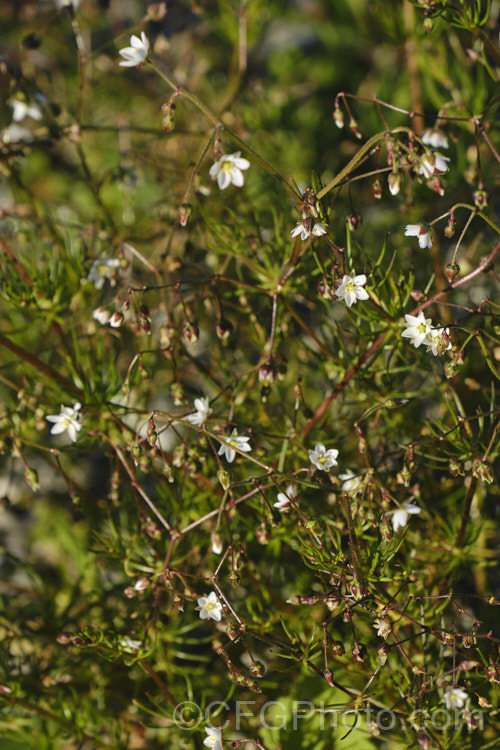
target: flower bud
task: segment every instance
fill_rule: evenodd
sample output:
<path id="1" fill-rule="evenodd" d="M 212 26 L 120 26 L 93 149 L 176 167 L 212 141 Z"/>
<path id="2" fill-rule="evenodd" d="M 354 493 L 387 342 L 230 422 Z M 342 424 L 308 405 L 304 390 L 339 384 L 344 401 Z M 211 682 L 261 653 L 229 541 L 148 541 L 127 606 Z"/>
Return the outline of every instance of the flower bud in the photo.
<path id="1" fill-rule="evenodd" d="M 432 31 L 434 24 L 432 19 L 430 18 L 425 18 L 423 22 L 423 27 L 426 34 L 428 34 Z"/>
<path id="2" fill-rule="evenodd" d="M 179 206 L 178 210 L 180 225 L 184 228 L 187 224 L 192 212 L 192 205 L 188 203 L 184 203 Z"/>
<path id="3" fill-rule="evenodd" d="M 334 687 L 335 686 L 333 678 L 333 674 L 331 670 L 327 669 L 324 673 L 324 677 L 330 687 Z"/>
<path id="4" fill-rule="evenodd" d="M 460 271 L 460 267 L 455 263 L 451 263 L 446 266 L 445 273 L 447 279 L 450 284 L 452 283 Z"/>
<path id="5" fill-rule="evenodd" d="M 262 677 L 265 673 L 265 669 L 264 665 L 260 662 L 256 661 L 253 661 L 249 668 L 252 675 L 259 678 Z"/>
<path id="6" fill-rule="evenodd" d="M 231 476 L 228 471 L 224 469 L 220 469 L 217 473 L 217 477 L 222 487 L 225 492 L 230 487 L 231 481 Z"/>
<path id="7" fill-rule="evenodd" d="M 475 204 L 478 209 L 482 210 L 487 207 L 489 195 L 485 190 L 477 190 L 473 192 L 473 199 Z"/>
<path id="8" fill-rule="evenodd" d="M 216 326 L 216 333 L 219 339 L 223 341 L 227 340 L 231 334 L 233 330 L 233 326 L 231 322 L 221 317 L 218 322 Z"/>
<path id="9" fill-rule="evenodd" d="M 430 180 L 427 181 L 427 187 L 436 192 L 442 197 L 445 193 L 444 188 L 441 181 L 439 177 L 435 176 Z"/>
<path id="10" fill-rule="evenodd" d="M 345 648 L 342 642 L 340 641 L 332 641 L 330 649 L 333 656 L 341 656 L 345 654 Z"/>
<path id="11" fill-rule="evenodd" d="M 197 343 L 199 339 L 199 330 L 196 324 L 186 319 L 182 330 L 182 334 L 187 343 L 193 345 Z"/>
<path id="12" fill-rule="evenodd" d="M 351 231 L 355 231 L 359 227 L 361 226 L 362 222 L 362 218 L 360 214 L 356 212 L 352 212 L 347 215 L 347 220 L 349 227 Z"/>
<path id="13" fill-rule="evenodd" d="M 143 592 L 144 591 L 149 587 L 150 583 L 147 577 L 140 577 L 136 582 L 134 585 L 134 589 L 139 592 Z"/>
<path id="14" fill-rule="evenodd" d="M 26 481 L 32 490 L 34 491 L 38 490 L 40 486 L 37 472 L 34 469 L 28 468 L 25 472 L 24 476 Z"/>
<path id="15" fill-rule="evenodd" d="M 263 385 L 267 386 L 271 384 L 274 380 L 274 376 L 275 372 L 274 367 L 269 363 L 268 363 L 260 367 L 258 375 L 259 380 Z"/>
<path id="16" fill-rule="evenodd" d="M 420 732 L 417 737 L 417 742 L 419 746 L 423 750 L 430 750 L 431 746 L 431 742 L 429 736 L 426 732 Z"/>
<path id="17" fill-rule="evenodd" d="M 165 2 L 157 2 L 159 3 L 154 3 L 147 6 L 147 15 L 150 20 L 154 22 L 161 21 L 165 16 L 167 12 L 167 7 Z"/>
<path id="18" fill-rule="evenodd" d="M 488 680 L 492 683 L 500 684 L 500 669 L 496 663 L 491 663 L 486 669 L 486 676 Z"/>
<path id="19" fill-rule="evenodd" d="M 393 173 L 389 174 L 388 181 L 389 189 L 392 195 L 396 195 L 400 192 L 401 184 L 401 177 L 399 173 Z"/>
<path id="20" fill-rule="evenodd" d="M 211 547 L 214 554 L 221 555 L 223 548 L 222 537 L 217 531 L 213 531 L 211 535 Z"/>
<path id="21" fill-rule="evenodd" d="M 336 126 L 341 130 L 344 126 L 344 116 L 342 111 L 338 105 L 337 103 L 336 105 L 333 114 L 333 118 Z"/>
<path id="22" fill-rule="evenodd" d="M 449 464 L 449 469 L 451 474 L 455 477 L 459 475 L 464 477 L 465 471 L 462 463 L 451 457 Z"/>
<path id="23" fill-rule="evenodd" d="M 373 184 L 372 187 L 373 195 L 375 199 L 381 199 L 382 197 L 383 192 L 381 183 L 378 177 Z"/>
<path id="24" fill-rule="evenodd" d="M 109 320 L 109 325 L 113 328 L 117 328 L 121 327 L 124 321 L 124 317 L 122 313 L 120 312 L 114 312 L 111 316 Z"/>
<path id="25" fill-rule="evenodd" d="M 361 139 L 362 139 L 362 135 L 361 131 L 357 122 L 354 118 L 351 117 L 349 124 L 350 129 L 352 130 L 356 138 Z"/>
<path id="26" fill-rule="evenodd" d="M 255 535 L 258 542 L 262 545 L 268 545 L 270 537 L 269 532 L 265 524 L 263 522 L 255 531 Z"/>

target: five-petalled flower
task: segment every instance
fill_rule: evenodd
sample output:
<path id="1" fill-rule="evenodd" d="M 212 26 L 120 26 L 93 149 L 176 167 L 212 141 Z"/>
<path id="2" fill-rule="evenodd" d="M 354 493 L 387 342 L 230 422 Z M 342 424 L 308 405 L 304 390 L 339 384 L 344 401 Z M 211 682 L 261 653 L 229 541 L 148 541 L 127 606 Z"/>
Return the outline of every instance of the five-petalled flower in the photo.
<path id="1" fill-rule="evenodd" d="M 197 601 L 198 607 L 195 609 L 199 610 L 199 616 L 201 620 L 212 619 L 218 622 L 221 620 L 222 614 L 222 605 L 215 592 L 213 591 L 206 596 L 200 597 Z"/>
<path id="2" fill-rule="evenodd" d="M 445 704 L 447 709 L 451 710 L 463 708 L 469 696 L 468 697 L 468 693 L 461 688 L 454 687 L 456 688 L 449 688 L 444 695 L 442 700 Z"/>
<path id="3" fill-rule="evenodd" d="M 194 399 L 194 405 L 196 412 L 192 414 L 187 415 L 186 419 L 193 425 L 200 427 L 204 424 L 211 411 L 209 406 L 209 402 L 207 397 L 203 397 Z"/>
<path id="4" fill-rule="evenodd" d="M 143 30 L 141 33 L 141 39 L 134 35 L 131 36 L 130 43 L 131 46 L 119 50 L 120 55 L 126 59 L 120 61 L 119 65 L 125 67 L 133 67 L 141 65 L 146 59 L 149 53 L 150 47 L 149 40 Z"/>
<path id="5" fill-rule="evenodd" d="M 394 533 L 401 527 L 405 527 L 407 523 L 409 514 L 418 514 L 421 512 L 421 508 L 413 504 L 409 503 L 395 511 L 392 517 L 392 522 Z"/>
<path id="6" fill-rule="evenodd" d="M 291 232 L 291 236 L 295 237 L 300 234 L 300 238 L 303 242 L 312 235 L 320 237 L 327 233 L 327 224 L 323 223 L 316 223 L 312 217 L 304 219 L 302 222 L 297 222 L 296 227 Z"/>
<path id="7" fill-rule="evenodd" d="M 208 173 L 212 179 L 217 181 L 219 188 L 223 190 L 228 187 L 231 183 L 238 187 L 242 187 L 244 183 L 244 176 L 242 170 L 247 170 L 250 166 L 250 162 L 246 159 L 240 156 L 241 152 L 239 151 L 229 155 L 224 154 L 213 164 Z"/>
<path id="8" fill-rule="evenodd" d="M 420 164 L 417 168 L 417 174 L 424 176 L 427 180 L 436 175 L 438 176 L 447 172 L 449 168 L 447 162 L 451 161 L 448 157 L 444 157 L 438 154 L 431 153 L 426 155 L 422 160 Z"/>
<path id="9" fill-rule="evenodd" d="M 309 450 L 309 460 L 318 470 L 328 471 L 333 467 L 337 465 L 337 458 L 340 452 L 336 449 L 332 449 L 326 450 L 324 444 L 317 442 L 313 451 Z"/>
<path id="10" fill-rule="evenodd" d="M 432 244 L 432 239 L 430 230 L 428 226 L 424 224 L 411 224 L 405 226 L 405 236 L 417 236 L 420 248 L 431 248 Z"/>
<path id="11" fill-rule="evenodd" d="M 350 307 L 358 300 L 365 300 L 369 298 L 369 295 L 363 287 L 366 283 L 366 274 L 355 275 L 353 270 L 350 275 L 344 275 L 335 293 L 335 294 L 339 299 L 343 299 L 348 307 Z"/>
<path id="12" fill-rule="evenodd" d="M 236 456 L 236 452 L 250 452 L 253 448 L 248 444 L 250 439 L 248 436 L 239 436 L 236 429 L 234 429 L 231 435 L 224 438 L 228 445 L 221 443 L 218 453 L 219 456 L 225 455 L 227 462 L 232 463 Z M 234 450 L 236 447 L 237 451 Z"/>
<path id="13" fill-rule="evenodd" d="M 213 750 L 222 750 L 222 734 L 220 729 L 211 727 L 209 729 L 208 727 L 204 729 L 208 736 L 204 740 L 203 745 Z"/>
<path id="14" fill-rule="evenodd" d="M 405 315 L 405 320 L 407 324 L 407 328 L 402 332 L 402 336 L 410 339 L 415 348 L 418 348 L 428 337 L 432 329 L 430 318 L 425 318 L 423 311 L 420 311 L 417 316 L 415 316 L 408 314 Z"/>
<path id="15" fill-rule="evenodd" d="M 96 260 L 94 261 L 87 277 L 87 281 L 93 281 L 96 289 L 101 289 L 104 285 L 106 279 L 108 279 L 113 287 L 116 285 L 117 270 L 118 270 L 121 264 L 119 259 L 113 258 L 107 258 L 109 259 Z"/>
<path id="16" fill-rule="evenodd" d="M 353 498 L 362 489 L 363 485 L 363 477 L 354 475 L 352 471 L 348 469 L 345 473 L 339 474 L 339 479 L 343 482 L 341 486 L 342 491 L 349 493 Z"/>
<path id="17" fill-rule="evenodd" d="M 52 422 L 51 434 L 60 434 L 67 431 L 70 438 L 74 443 L 77 440 L 78 434 L 82 427 L 82 417 L 80 412 L 81 404 L 77 402 L 73 407 L 62 406 L 59 415 L 49 415 L 46 417 L 47 421 Z"/>

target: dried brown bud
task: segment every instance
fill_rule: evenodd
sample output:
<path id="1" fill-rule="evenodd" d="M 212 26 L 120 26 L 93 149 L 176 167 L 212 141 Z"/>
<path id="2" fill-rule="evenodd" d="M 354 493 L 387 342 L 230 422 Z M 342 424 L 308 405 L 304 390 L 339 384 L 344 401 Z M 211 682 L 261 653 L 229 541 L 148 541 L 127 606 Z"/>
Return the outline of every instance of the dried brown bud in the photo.
<path id="1" fill-rule="evenodd" d="M 459 273 L 461 268 L 455 263 L 451 263 L 447 265 L 445 270 L 445 274 L 448 281 L 451 284 Z"/>

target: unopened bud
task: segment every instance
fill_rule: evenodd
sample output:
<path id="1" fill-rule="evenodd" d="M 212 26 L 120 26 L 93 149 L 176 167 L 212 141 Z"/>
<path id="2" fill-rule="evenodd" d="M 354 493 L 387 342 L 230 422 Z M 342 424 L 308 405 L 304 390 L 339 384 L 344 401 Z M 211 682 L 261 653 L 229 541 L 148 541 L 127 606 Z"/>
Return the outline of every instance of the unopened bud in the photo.
<path id="1" fill-rule="evenodd" d="M 250 665 L 250 671 L 253 676 L 259 678 L 263 677 L 265 673 L 265 668 L 264 666 L 261 662 L 255 661 Z"/>
<path id="2" fill-rule="evenodd" d="M 324 673 L 324 677 L 330 687 L 334 687 L 335 686 L 332 671 L 328 669 Z"/>
<path id="3" fill-rule="evenodd" d="M 342 111 L 338 105 L 336 105 L 333 114 L 333 118 L 336 126 L 341 130 L 344 126 L 344 116 Z"/>
<path id="4" fill-rule="evenodd" d="M 386 663 L 390 650 L 390 646 L 389 648 L 388 644 L 384 643 L 385 644 L 381 644 L 377 649 L 377 651 L 379 658 L 380 663 L 382 666 Z"/>
<path id="5" fill-rule="evenodd" d="M 373 195 L 375 199 L 381 199 L 382 197 L 383 191 L 381 183 L 379 179 L 377 178 L 373 184 L 372 187 Z"/>
<path id="6" fill-rule="evenodd" d="M 482 210 L 487 207 L 489 195 L 485 190 L 477 190 L 473 192 L 473 199 L 475 204 L 478 209 Z"/>
<path id="7" fill-rule="evenodd" d="M 427 181 L 427 187 L 436 192 L 442 197 L 445 193 L 443 185 L 439 177 L 435 176 L 430 180 Z"/>
<path id="8" fill-rule="evenodd" d="M 432 31 L 434 24 L 433 25 L 433 20 L 430 18 L 425 18 L 423 22 L 423 27 L 426 34 L 428 34 Z"/>
<path id="9" fill-rule="evenodd" d="M 460 269 L 459 265 L 455 263 L 451 263 L 446 266 L 445 273 L 447 280 L 451 284 L 459 273 Z"/>
<path id="10" fill-rule="evenodd" d="M 423 750 L 430 750 L 431 746 L 431 743 L 430 738 L 428 734 L 424 732 L 420 732 L 417 737 L 417 742 L 419 746 Z"/>
<path id="11" fill-rule="evenodd" d="M 134 589 L 139 592 L 143 592 L 144 591 L 149 587 L 150 583 L 147 577 L 140 577 L 136 582 L 134 585 Z"/>
<path id="12" fill-rule="evenodd" d="M 25 471 L 24 477 L 30 488 L 34 491 L 38 490 L 40 486 L 37 472 L 33 469 L 29 468 Z"/>
<path id="13" fill-rule="evenodd" d="M 389 174 L 388 181 L 389 189 L 392 195 L 396 195 L 400 192 L 401 184 L 401 177 L 399 173 L 393 173 L 395 172 Z"/>
<path id="14" fill-rule="evenodd" d="M 223 318 L 220 318 L 216 326 L 216 333 L 219 339 L 223 341 L 227 340 L 231 334 L 233 330 L 233 326 L 230 321 Z"/>
<path id="15" fill-rule="evenodd" d="M 450 472 L 454 477 L 459 476 L 465 476 L 465 471 L 462 463 L 452 458 L 449 463 L 449 468 Z"/>
<path id="16" fill-rule="evenodd" d="M 332 641 L 330 649 L 333 656 L 341 656 L 345 654 L 345 649 L 344 644 L 340 641 Z"/>
<path id="17" fill-rule="evenodd" d="M 154 22 L 161 21 L 165 16 L 167 12 L 167 7 L 165 2 L 159 2 L 147 6 L 147 12 L 148 18 Z"/>
<path id="18" fill-rule="evenodd" d="M 220 469 L 217 473 L 217 477 L 224 491 L 228 489 L 231 483 L 231 476 L 228 471 L 224 469 Z"/>
<path id="19" fill-rule="evenodd" d="M 182 330 L 182 334 L 184 338 L 188 343 L 193 345 L 197 343 L 199 339 L 199 330 L 197 326 L 193 323 L 187 319 L 186 319 Z"/>
<path id="20" fill-rule="evenodd" d="M 179 220 L 182 227 L 185 227 L 187 224 L 192 212 L 192 208 L 191 204 L 187 203 L 183 203 L 178 207 Z"/>
<path id="21" fill-rule="evenodd" d="M 120 312 L 114 312 L 111 316 L 109 320 L 109 325 L 113 328 L 117 328 L 121 327 L 124 321 L 124 317 L 122 313 Z"/>
<path id="22" fill-rule="evenodd" d="M 495 663 L 491 663 L 486 669 L 486 676 L 489 681 L 493 683 L 500 684 L 500 671 L 498 665 Z"/>
<path id="23" fill-rule="evenodd" d="M 260 367 L 258 375 L 259 381 L 266 386 L 270 385 L 274 381 L 274 377 L 275 371 L 273 366 L 269 363 Z"/>
<path id="24" fill-rule="evenodd" d="M 352 212 L 347 215 L 347 220 L 349 227 L 351 231 L 355 231 L 359 227 L 361 226 L 362 222 L 362 218 L 360 214 L 356 212 Z"/>
<path id="25" fill-rule="evenodd" d="M 352 130 L 356 138 L 360 139 L 362 138 L 362 134 L 358 124 L 354 119 L 355 118 L 351 118 L 349 124 L 350 129 Z"/>
<path id="26" fill-rule="evenodd" d="M 268 545 L 270 537 L 269 532 L 265 524 L 263 522 L 255 531 L 255 535 L 258 542 L 262 545 Z"/>
<path id="27" fill-rule="evenodd" d="M 222 537 L 217 531 L 213 531 L 211 535 L 211 545 L 213 554 L 221 555 L 223 548 Z"/>

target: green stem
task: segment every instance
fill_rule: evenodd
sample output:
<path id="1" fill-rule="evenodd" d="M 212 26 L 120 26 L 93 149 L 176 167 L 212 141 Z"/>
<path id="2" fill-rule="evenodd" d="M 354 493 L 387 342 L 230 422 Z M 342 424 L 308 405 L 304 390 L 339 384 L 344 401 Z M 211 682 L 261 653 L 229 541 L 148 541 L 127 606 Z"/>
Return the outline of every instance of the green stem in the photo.
<path id="1" fill-rule="evenodd" d="M 384 140 L 390 135 L 396 134 L 402 132 L 410 134 L 414 132 L 410 128 L 402 126 L 390 131 L 386 131 L 376 134 L 366 142 L 348 163 L 323 189 L 318 192 L 317 199 L 319 200 L 346 178 L 349 174 L 359 163 L 366 154 L 380 141 Z"/>
<path id="2" fill-rule="evenodd" d="M 217 129 L 224 129 L 246 152 L 251 154 L 263 167 L 279 181 L 295 201 L 299 201 L 303 198 L 298 191 L 288 182 L 284 176 L 262 157 L 247 143 L 230 128 L 223 123 L 198 97 L 182 87 L 177 85 L 148 58 L 148 61 L 155 71 L 173 90 L 181 93 L 184 97 L 190 101 L 210 120 Z"/>

